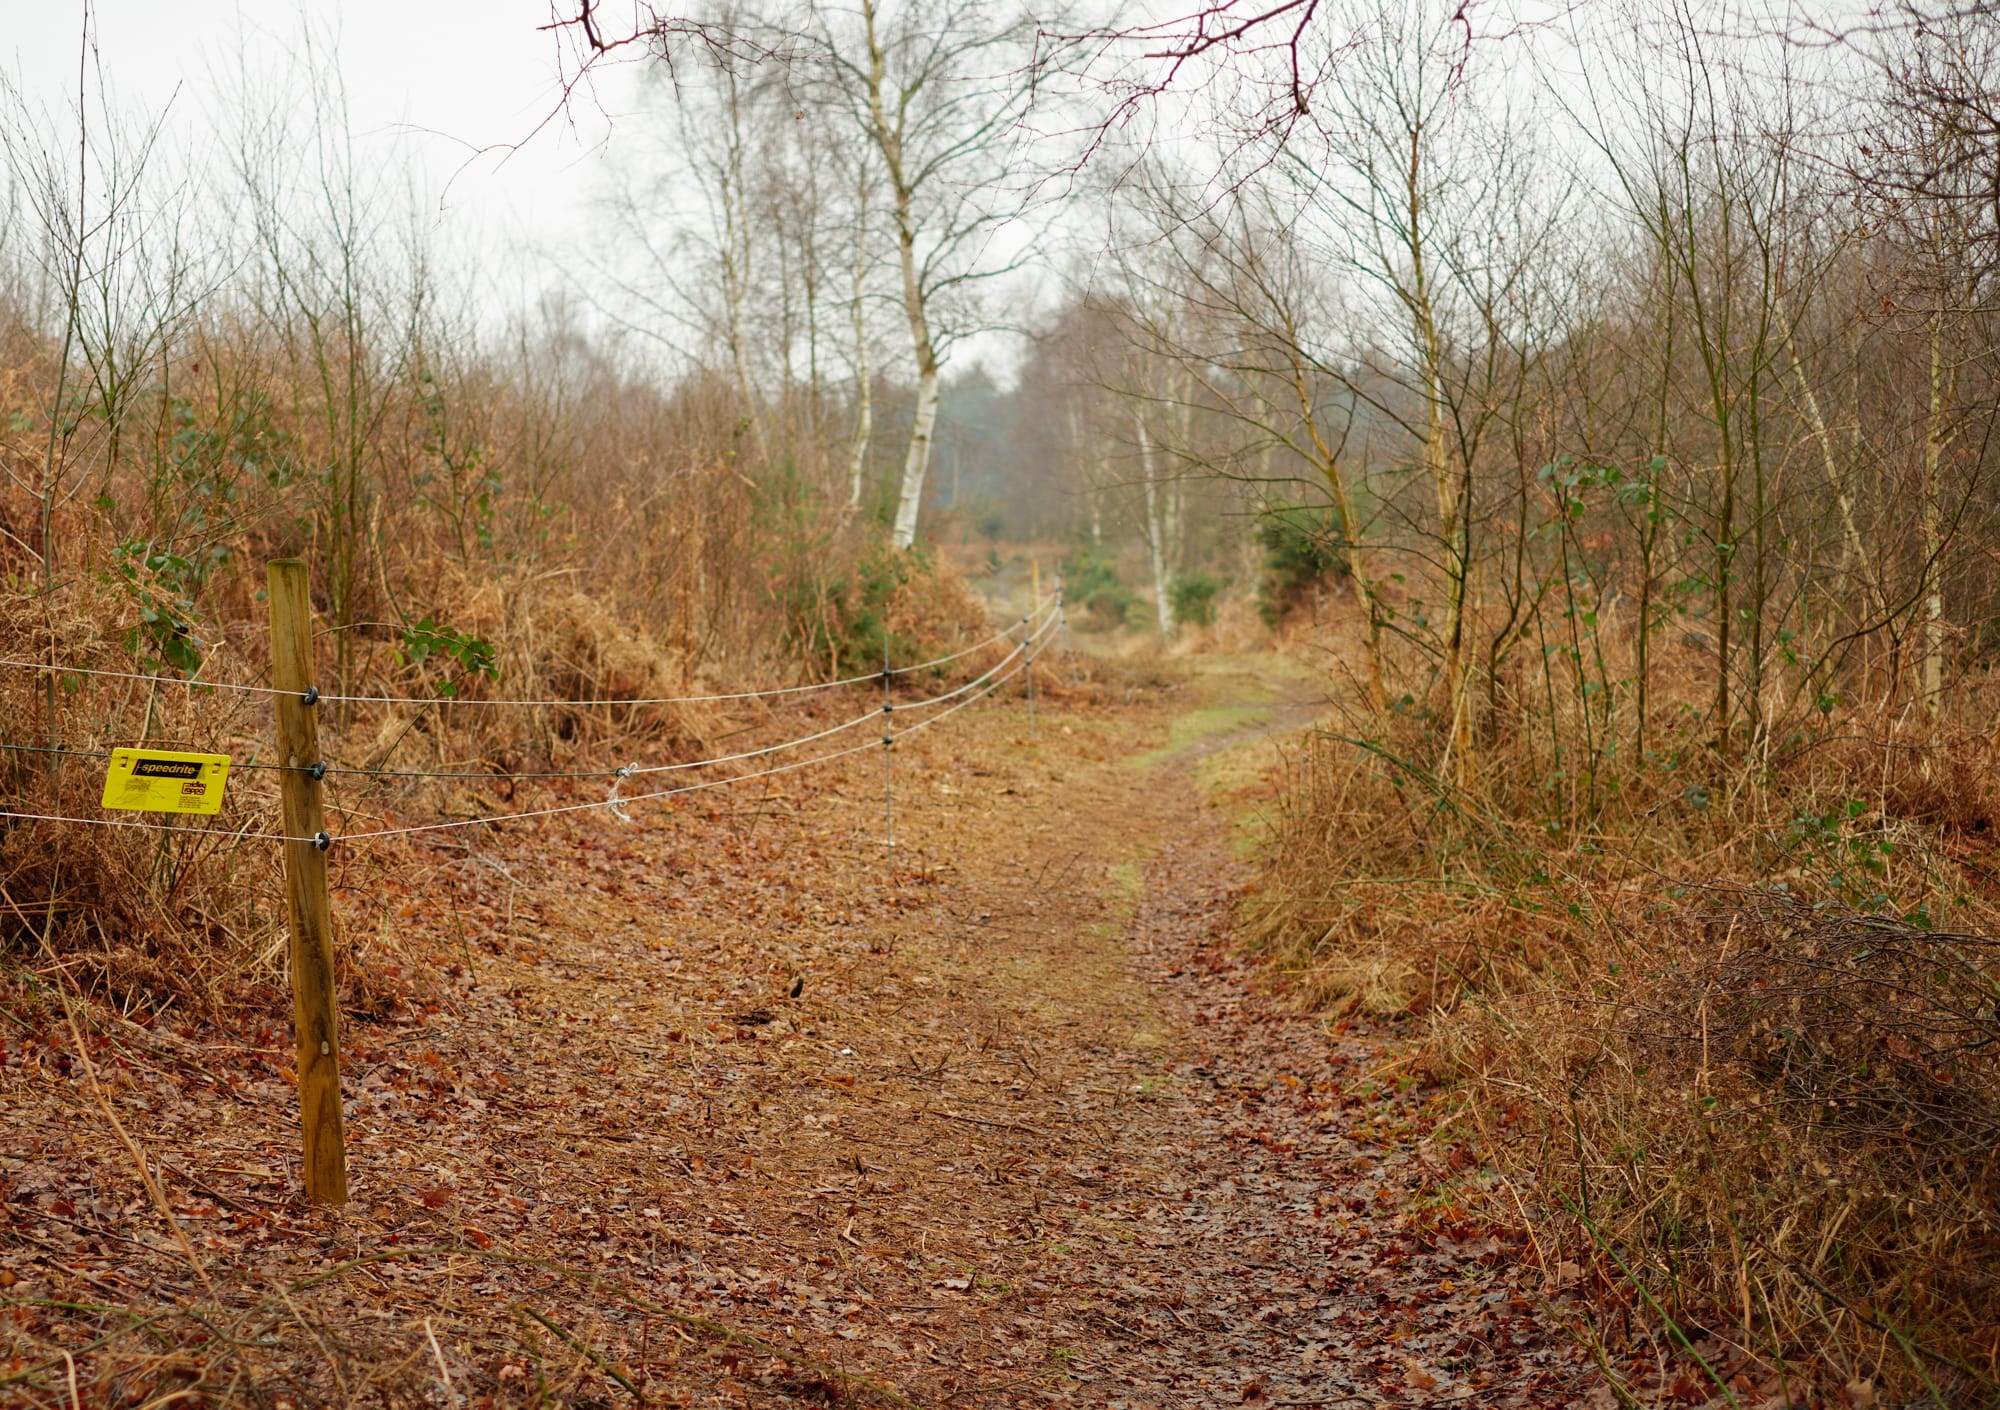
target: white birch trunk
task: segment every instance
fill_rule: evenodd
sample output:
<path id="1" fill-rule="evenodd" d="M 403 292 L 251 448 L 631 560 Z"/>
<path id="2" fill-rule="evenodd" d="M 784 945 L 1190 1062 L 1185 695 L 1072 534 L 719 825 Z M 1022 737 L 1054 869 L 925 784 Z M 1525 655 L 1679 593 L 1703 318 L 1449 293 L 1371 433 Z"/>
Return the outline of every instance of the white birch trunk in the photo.
<path id="1" fill-rule="evenodd" d="M 915 542 L 939 399 L 939 361 L 928 323 L 925 293 L 915 251 L 916 227 L 913 205 L 914 191 L 903 163 L 901 112 L 892 126 L 884 99 L 885 56 L 877 36 L 873 0 L 865 0 L 862 7 L 870 59 L 868 93 L 876 145 L 884 161 L 893 200 L 905 308 L 918 374 L 918 391 L 911 438 L 907 451 L 891 538 L 896 549 L 908 550 Z"/>
<path id="2" fill-rule="evenodd" d="M 1923 605 L 1923 639 L 1920 687 L 1924 709 L 1932 720 L 1940 719 L 1943 695 L 1944 629 L 1944 598 L 1942 580 L 1942 546 L 1941 463 L 1945 442 L 1943 423 L 1946 401 L 1941 320 L 1934 315 L 1929 332 L 1929 393 L 1925 432 L 1921 516 L 1925 574 Z"/>
<path id="3" fill-rule="evenodd" d="M 846 512 L 852 514 L 860 507 L 864 486 L 864 475 L 872 431 L 873 414 L 871 369 L 868 355 L 864 298 L 867 263 L 867 184 L 865 174 L 860 184 L 851 321 L 856 372 L 856 420 L 849 460 L 849 482 Z"/>
<path id="4" fill-rule="evenodd" d="M 939 400 L 939 375 L 934 363 L 920 374 L 915 417 L 909 449 L 904 468 L 892 537 L 896 549 L 907 550 L 914 544 Z"/>
<path id="5" fill-rule="evenodd" d="M 1156 481 L 1154 447 L 1142 415 L 1135 409 L 1134 418 L 1140 456 L 1151 572 L 1155 591 L 1158 627 L 1163 637 L 1171 636 L 1173 626 L 1165 551 L 1165 527 L 1161 521 L 1158 487 Z"/>

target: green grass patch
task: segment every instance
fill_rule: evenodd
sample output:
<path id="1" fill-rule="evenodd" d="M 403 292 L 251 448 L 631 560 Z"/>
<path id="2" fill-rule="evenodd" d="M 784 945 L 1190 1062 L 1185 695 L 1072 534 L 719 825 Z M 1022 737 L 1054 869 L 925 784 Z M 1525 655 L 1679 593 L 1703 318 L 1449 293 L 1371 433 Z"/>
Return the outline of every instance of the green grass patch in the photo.
<path id="1" fill-rule="evenodd" d="M 1131 767 L 1148 770 L 1184 755 L 1218 737 L 1235 731 L 1255 728 L 1268 723 L 1274 718 L 1274 709 L 1267 703 L 1235 703 L 1199 707 L 1176 718 L 1170 726 L 1168 740 L 1163 746 L 1134 755 L 1128 762 Z"/>

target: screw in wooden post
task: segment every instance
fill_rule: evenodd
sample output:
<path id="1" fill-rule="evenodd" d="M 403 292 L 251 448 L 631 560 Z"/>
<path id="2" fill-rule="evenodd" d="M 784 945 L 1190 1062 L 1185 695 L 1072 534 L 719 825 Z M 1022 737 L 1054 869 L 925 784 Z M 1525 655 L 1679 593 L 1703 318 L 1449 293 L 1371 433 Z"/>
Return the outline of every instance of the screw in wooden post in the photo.
<path id="1" fill-rule="evenodd" d="M 285 840 L 284 852 L 299 1096 L 303 1134 L 304 1192 L 313 1203 L 342 1204 L 348 1200 L 339 1063 L 338 1011 L 335 996 L 332 919 L 328 892 L 325 818 L 321 782 L 308 771 L 319 762 L 308 572 L 302 560 L 272 560 L 268 572 L 273 684 L 276 689 L 277 734 Z"/>

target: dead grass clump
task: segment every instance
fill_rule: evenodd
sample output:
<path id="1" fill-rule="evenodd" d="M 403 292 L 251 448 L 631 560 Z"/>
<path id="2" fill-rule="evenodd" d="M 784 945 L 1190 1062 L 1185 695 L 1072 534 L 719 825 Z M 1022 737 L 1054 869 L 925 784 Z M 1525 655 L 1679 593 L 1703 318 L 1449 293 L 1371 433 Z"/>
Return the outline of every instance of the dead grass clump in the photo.
<path id="1" fill-rule="evenodd" d="M 180 841 L 170 834 L 74 833 L 57 824 L 25 823 L 0 836 L 0 943 L 53 982 L 73 984 L 123 1009 L 183 1007 L 198 1011 L 275 996 L 282 976 L 281 878 L 243 858 L 235 865 L 217 860 L 228 844 L 207 839 Z"/>
<path id="2" fill-rule="evenodd" d="M 918 559 L 898 578 L 883 607 L 884 625 L 892 639 L 907 643 L 924 659 L 953 651 L 993 633 L 985 606 L 951 564 L 940 556 Z"/>
<path id="3" fill-rule="evenodd" d="M 482 577 L 454 564 L 443 571 L 423 619 L 448 640 L 477 642 L 472 652 L 419 651 L 425 633 L 410 625 L 369 659 L 369 683 L 345 692 L 440 700 L 437 704 L 366 707 L 351 723 L 353 735 L 369 739 L 355 763 L 368 769 L 490 769 L 496 773 L 543 770 L 610 741 L 643 741 L 662 758 L 692 757 L 715 725 L 716 710 L 696 704 L 571 706 L 559 703 L 528 709 L 460 708 L 451 702 L 502 699 L 545 701 L 636 701 L 709 692 L 683 654 L 661 645 L 598 599 L 535 573 Z"/>
<path id="4" fill-rule="evenodd" d="M 1989 1313 L 2000 1286 L 2000 1009 L 2000 941 L 1941 933 L 1773 892 L 1706 892 L 1672 916 L 1635 917 L 1621 960 L 1545 972 L 1540 984 L 1469 1005 L 1439 1034 L 1448 1065 L 1464 1080 L 1471 1115 L 1521 1183 L 1541 1192 L 1534 1217 L 1546 1256 L 1596 1270 L 1606 1308 L 1664 1325 L 1667 1342 L 1711 1347 L 1710 1363 L 1799 1369 L 1830 1386 L 1860 1382 L 1954 1406 L 2000 1404 L 2000 1332 Z M 1512 1135 L 1500 1136 L 1495 1115 L 1512 1118 Z"/>
<path id="5" fill-rule="evenodd" d="M 2000 941 L 1987 936 L 1933 932 L 1884 916 L 1809 905 L 1783 894 L 1738 893 L 1706 919 L 1705 959 L 1661 991 L 1650 1017 L 1635 1028 L 1651 1052 L 1678 1050 L 1683 1065 L 1705 1061 L 1734 1064 L 1755 1078 L 1777 1113 L 1796 1125 L 1835 1132 L 1852 1142 L 1886 1141 L 1945 1155 L 1952 1164 L 1977 1154 L 1989 1186 L 2000 1159 Z"/>
<path id="6" fill-rule="evenodd" d="M 1552 896 L 1518 889 L 1547 866 L 1530 829 L 1445 784 L 1407 760 L 1398 747 L 1329 731 L 1308 736 L 1292 760 L 1266 853 L 1264 883 L 1250 899 L 1247 935 L 1310 1003 L 1386 1016 L 1448 1006 L 1469 989 L 1503 991 L 1563 944 L 1563 925 L 1550 916 Z M 1588 867 L 1591 858 L 1565 859 Z"/>
<path id="7" fill-rule="evenodd" d="M 1850 736 L 1830 743 L 1809 765 L 1820 777 L 1850 782 L 1865 790 L 1886 816 L 1929 825 L 1960 836 L 1989 837 L 2000 827 L 2000 759 L 1991 738 L 1964 729 L 1941 728 L 1925 733 L 1885 728 L 1878 737 Z"/>
<path id="8" fill-rule="evenodd" d="M 206 1008 L 268 990 L 279 977 L 282 897 L 275 854 L 264 844 L 238 844 L 230 833 L 275 831 L 279 823 L 274 773 L 241 766 L 232 773 L 220 816 L 184 818 L 168 831 L 86 826 L 21 817 L 0 820 L 0 946 L 55 982 L 76 984 L 122 1006 Z M 0 772 L 7 811 L 47 818 L 121 818 L 98 808 L 108 749 L 138 743 L 230 755 L 244 766 L 269 757 L 250 697 L 72 674 L 54 676 L 53 718 L 48 675 L 12 669 L 0 674 Z M 145 672 L 142 601 L 109 580 L 79 574 L 45 597 L 0 597 L 0 655 L 110 671 Z M 227 672 L 226 646 L 207 652 Z"/>

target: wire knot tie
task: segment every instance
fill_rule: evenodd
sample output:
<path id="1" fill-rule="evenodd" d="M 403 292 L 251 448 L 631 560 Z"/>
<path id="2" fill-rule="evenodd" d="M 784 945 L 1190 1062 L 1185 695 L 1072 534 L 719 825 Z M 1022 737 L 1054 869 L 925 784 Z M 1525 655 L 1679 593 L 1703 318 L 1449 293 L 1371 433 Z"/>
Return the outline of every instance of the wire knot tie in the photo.
<path id="1" fill-rule="evenodd" d="M 622 805 L 619 794 L 624 782 L 637 773 L 639 765 L 634 762 L 625 765 L 616 770 L 607 805 L 612 815 L 622 822 L 629 823 L 634 821 Z"/>

